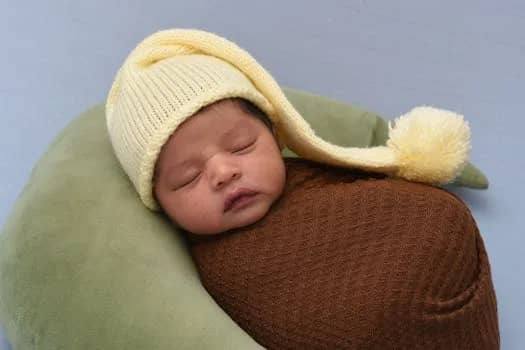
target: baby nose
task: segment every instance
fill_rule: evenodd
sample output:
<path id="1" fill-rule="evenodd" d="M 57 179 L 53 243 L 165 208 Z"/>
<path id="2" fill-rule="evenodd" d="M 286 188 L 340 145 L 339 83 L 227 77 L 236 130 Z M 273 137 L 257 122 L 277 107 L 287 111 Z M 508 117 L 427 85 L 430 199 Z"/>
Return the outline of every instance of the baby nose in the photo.
<path id="1" fill-rule="evenodd" d="M 218 165 L 214 171 L 214 175 L 212 180 L 214 187 L 221 187 L 233 180 L 237 179 L 241 176 L 241 172 L 237 167 L 230 165 Z"/>

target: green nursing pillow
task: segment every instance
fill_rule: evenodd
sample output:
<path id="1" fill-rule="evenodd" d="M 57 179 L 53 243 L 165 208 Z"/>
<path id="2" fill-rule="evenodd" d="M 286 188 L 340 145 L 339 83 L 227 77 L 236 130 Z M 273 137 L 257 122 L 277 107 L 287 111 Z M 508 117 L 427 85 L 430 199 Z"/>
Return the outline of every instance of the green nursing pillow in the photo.
<path id="1" fill-rule="evenodd" d="M 152 212 L 143 205 L 112 151 L 105 124 L 104 105 L 100 103 L 72 120 L 57 136 L 34 167 L 0 234 L 0 321 L 14 349 L 244 349 L 261 349 L 259 345 L 220 308 L 202 286 L 196 268 L 182 236 L 162 213 Z M 320 136 L 331 142 L 351 146 L 379 145 L 386 141 L 387 123 L 377 115 L 341 102 L 285 87 L 285 92 L 293 104 Z M 457 180 L 455 184 L 476 188 L 487 188 L 488 184 L 482 173 L 470 164 Z M 293 153 L 285 148 L 282 155 L 292 157 Z"/>

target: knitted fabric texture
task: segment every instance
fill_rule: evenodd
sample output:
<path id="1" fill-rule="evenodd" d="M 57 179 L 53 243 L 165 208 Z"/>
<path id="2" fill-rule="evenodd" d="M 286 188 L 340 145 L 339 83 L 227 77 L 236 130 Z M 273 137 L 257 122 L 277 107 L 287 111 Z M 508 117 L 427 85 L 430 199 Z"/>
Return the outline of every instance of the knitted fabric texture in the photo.
<path id="1" fill-rule="evenodd" d="M 287 177 L 284 193 L 261 220 L 248 226 L 212 236 L 185 235 L 204 287 L 222 308 L 261 345 L 269 349 L 499 349 L 500 341 L 496 299 L 489 262 L 482 238 L 470 211 L 456 195 L 443 189 L 426 184 L 391 178 L 358 170 L 350 171 L 297 158 L 285 158 Z"/>

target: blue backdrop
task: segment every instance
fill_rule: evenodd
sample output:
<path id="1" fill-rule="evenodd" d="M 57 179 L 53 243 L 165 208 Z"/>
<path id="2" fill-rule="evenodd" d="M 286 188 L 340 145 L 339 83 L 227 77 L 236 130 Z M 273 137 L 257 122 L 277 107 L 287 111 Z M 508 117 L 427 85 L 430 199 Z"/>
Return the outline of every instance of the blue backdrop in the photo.
<path id="1" fill-rule="evenodd" d="M 471 160 L 489 177 L 490 186 L 487 191 L 464 189 L 456 190 L 471 208 L 488 250 L 497 297 L 503 349 L 523 349 L 525 345 L 525 283 L 522 278 L 525 267 L 524 231 L 518 220 L 524 213 L 524 186 L 520 174 L 525 167 L 524 146 L 521 129 L 524 125 L 525 94 L 525 1 L 420 1 L 416 0 L 384 1 L 242 1 L 195 0 L 189 1 L 105 1 L 73 2 L 48 0 L 41 2 L 0 2 L 0 40 L 2 47 L 0 58 L 0 184 L 0 227 L 4 223 L 33 166 L 53 139 L 68 122 L 90 106 L 104 101 L 116 71 L 132 48 L 143 38 L 157 30 L 178 27 L 198 28 L 213 31 L 234 41 L 247 50 L 282 84 L 338 99 L 372 110 L 389 119 L 404 113 L 416 105 L 427 104 L 460 112 L 469 121 L 472 132 Z M 1 349 L 9 349 L 4 339 Z"/>

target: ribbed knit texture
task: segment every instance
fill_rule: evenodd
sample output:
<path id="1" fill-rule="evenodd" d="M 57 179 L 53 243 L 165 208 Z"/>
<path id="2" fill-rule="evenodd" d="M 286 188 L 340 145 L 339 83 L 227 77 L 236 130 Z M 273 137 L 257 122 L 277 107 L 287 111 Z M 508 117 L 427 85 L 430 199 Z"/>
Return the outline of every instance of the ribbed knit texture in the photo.
<path id="1" fill-rule="evenodd" d="M 287 177 L 285 191 L 266 216 L 254 224 L 213 236 L 186 235 L 204 287 L 223 309 L 260 344 L 269 349 L 498 349 L 500 343 L 496 297 L 492 282 L 490 266 L 484 243 L 469 209 L 456 195 L 438 187 L 356 170 L 352 171 L 315 163 L 299 158 L 285 158 Z"/>

